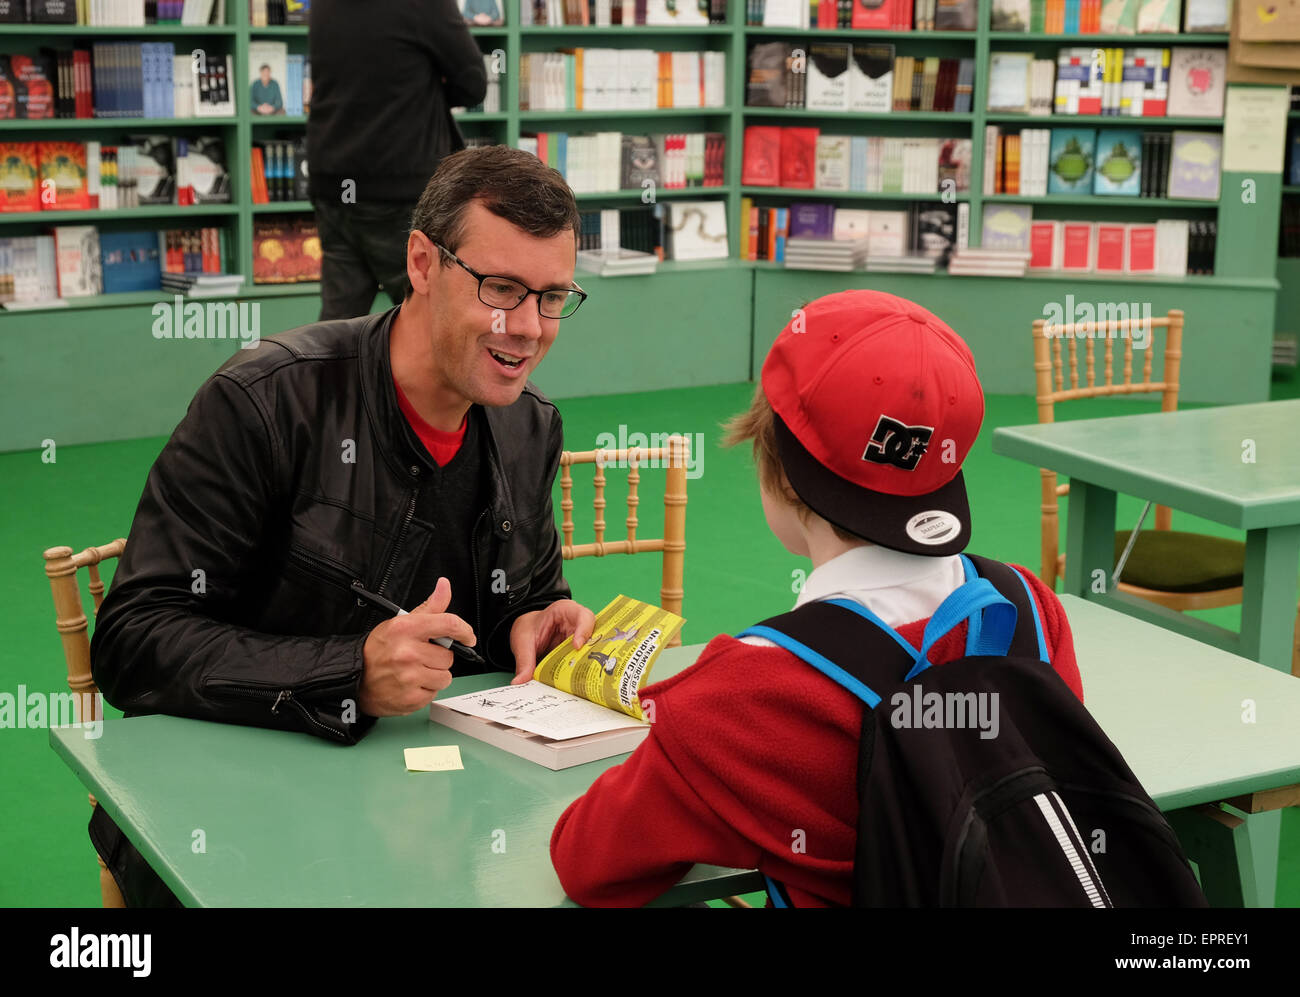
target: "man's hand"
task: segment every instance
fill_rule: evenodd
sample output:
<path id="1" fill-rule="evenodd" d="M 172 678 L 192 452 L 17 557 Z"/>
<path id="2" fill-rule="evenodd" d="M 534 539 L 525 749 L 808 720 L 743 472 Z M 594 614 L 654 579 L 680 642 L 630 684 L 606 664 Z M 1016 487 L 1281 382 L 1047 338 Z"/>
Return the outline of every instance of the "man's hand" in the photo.
<path id="1" fill-rule="evenodd" d="M 363 673 L 359 693 L 359 707 L 366 714 L 377 717 L 407 715 L 427 705 L 452 682 L 451 668 L 454 658 L 451 651 L 429 642 L 429 638 L 446 636 L 469 646 L 476 644 L 476 637 L 470 625 L 456 615 L 445 613 L 451 597 L 450 582 L 440 577 L 433 594 L 411 613 L 384 621 L 370 632 L 363 647 Z"/>
<path id="2" fill-rule="evenodd" d="M 521 684 L 531 680 L 538 659 L 556 647 L 566 634 L 573 633 L 572 643 L 575 649 L 582 647 L 590 637 L 596 620 L 592 611 L 572 600 L 560 600 L 549 605 L 546 609 L 523 614 L 516 619 L 510 632 L 510 646 L 516 661 L 516 675 L 511 684 Z"/>

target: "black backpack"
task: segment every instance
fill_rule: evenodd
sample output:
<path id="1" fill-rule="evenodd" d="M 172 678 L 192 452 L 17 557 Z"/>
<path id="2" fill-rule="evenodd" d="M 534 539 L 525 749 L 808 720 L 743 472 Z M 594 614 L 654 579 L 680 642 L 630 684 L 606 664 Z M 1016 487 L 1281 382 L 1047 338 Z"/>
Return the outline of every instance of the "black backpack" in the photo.
<path id="1" fill-rule="evenodd" d="M 962 556 L 967 582 L 944 601 L 927 624 L 920 653 L 861 604 L 845 599 L 812 602 L 741 633 L 764 637 L 787 649 L 864 700 L 857 779 L 860 808 L 854 868 L 853 906 L 1208 907 L 1176 836 L 1115 747 L 1050 664 L 1041 622 L 1027 583 L 1017 571 L 998 561 Z M 965 657 L 931 668 L 927 656 L 932 644 L 963 620 L 969 620 Z M 784 886 L 765 876 L 773 906 L 791 906 Z"/>

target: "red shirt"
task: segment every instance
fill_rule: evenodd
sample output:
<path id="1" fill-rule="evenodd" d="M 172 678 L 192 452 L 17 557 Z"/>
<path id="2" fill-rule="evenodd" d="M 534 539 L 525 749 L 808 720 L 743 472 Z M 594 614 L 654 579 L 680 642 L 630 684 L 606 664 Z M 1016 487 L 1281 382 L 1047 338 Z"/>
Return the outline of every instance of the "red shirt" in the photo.
<path id="1" fill-rule="evenodd" d="M 588 906 L 636 906 L 654 899 L 681 879 L 695 863 L 761 871 L 784 883 L 795 906 L 847 906 L 851 901 L 858 802 L 855 778 L 863 702 L 783 648 L 754 646 L 722 635 L 709 643 L 697 662 L 677 675 L 642 690 L 641 701 L 653 700 L 654 722 L 647 740 L 623 763 L 607 771 L 559 819 L 551 839 L 551 856 L 561 882 L 571 899 Z M 1053 667 L 1082 702 L 1083 694 L 1068 622 L 1059 600 L 1029 570 L 1017 567 L 1033 591 Z M 935 643 L 930 657 L 937 665 L 965 655 L 965 622 Z M 926 619 L 897 627 L 899 634 L 919 650 Z M 802 840 L 803 852 L 791 847 Z"/>
<path id="2" fill-rule="evenodd" d="M 457 431 L 451 432 L 439 430 L 427 423 L 417 412 L 394 379 L 394 384 L 400 409 L 434 461 L 440 467 L 446 466 L 457 454 L 465 436 L 468 412 Z"/>

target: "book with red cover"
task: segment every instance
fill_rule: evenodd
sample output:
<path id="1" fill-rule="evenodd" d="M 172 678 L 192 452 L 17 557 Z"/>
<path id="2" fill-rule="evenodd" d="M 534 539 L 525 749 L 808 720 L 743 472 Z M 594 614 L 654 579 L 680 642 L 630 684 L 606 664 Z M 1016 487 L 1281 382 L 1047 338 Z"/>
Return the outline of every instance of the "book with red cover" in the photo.
<path id="1" fill-rule="evenodd" d="M 838 0 L 818 0 L 816 26 L 820 29 L 836 29 L 838 20 Z"/>
<path id="2" fill-rule="evenodd" d="M 1090 272 L 1092 268 L 1092 252 L 1095 224 L 1091 222 L 1064 222 L 1062 232 L 1063 253 L 1062 269 L 1067 271 Z"/>
<path id="3" fill-rule="evenodd" d="M 1098 223 L 1097 228 L 1097 247 L 1095 263 L 1095 271 L 1099 273 L 1121 273 L 1125 272 L 1126 225 L 1122 223 Z"/>
<path id="4" fill-rule="evenodd" d="M 814 127 L 787 127 L 781 129 L 780 142 L 780 186 L 805 189 L 811 189 L 815 186 L 816 172 L 816 147 L 819 129 Z"/>
<path id="5" fill-rule="evenodd" d="M 1148 223 L 1137 223 L 1128 225 L 1128 272 L 1135 274 L 1147 274 L 1154 273 L 1156 269 L 1156 225 Z"/>
<path id="6" fill-rule="evenodd" d="M 853 0 L 853 8 L 851 28 L 858 29 L 891 30 L 894 26 L 894 0 Z"/>
<path id="7" fill-rule="evenodd" d="M 1058 223 L 1051 221 L 1031 222 L 1030 241 L 1030 247 L 1031 257 L 1027 267 L 1032 270 L 1050 270 L 1053 266 L 1057 234 Z"/>
<path id="8" fill-rule="evenodd" d="M 39 142 L 37 146 L 42 191 L 49 190 L 53 192 L 41 198 L 41 210 L 82 210 L 90 208 L 90 200 L 88 192 L 86 146 L 80 142 Z M 52 184 L 46 185 L 46 180 L 53 180 Z"/>
<path id="9" fill-rule="evenodd" d="M 40 176 L 37 142 L 7 142 L 0 144 L 0 212 L 41 211 L 39 180 Z"/>
<path id="10" fill-rule="evenodd" d="M 746 126 L 744 136 L 744 147 L 742 163 L 742 184 L 748 186 L 777 186 L 781 178 L 782 129 L 778 126 Z"/>

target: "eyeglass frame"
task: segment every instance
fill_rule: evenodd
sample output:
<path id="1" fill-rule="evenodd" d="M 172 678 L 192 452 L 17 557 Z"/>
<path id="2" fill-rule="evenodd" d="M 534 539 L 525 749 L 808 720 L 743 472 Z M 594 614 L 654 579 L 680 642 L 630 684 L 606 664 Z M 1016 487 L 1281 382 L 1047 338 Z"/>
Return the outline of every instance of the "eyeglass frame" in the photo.
<path id="1" fill-rule="evenodd" d="M 573 282 L 574 287 L 562 288 L 532 289 L 516 278 L 503 275 L 481 274 L 470 267 L 452 252 L 440 244 L 434 243 L 433 245 L 478 281 L 478 295 L 480 302 L 490 307 L 510 311 L 519 307 L 531 293 L 536 295 L 538 312 L 540 317 L 556 321 L 570 317 L 580 308 L 589 295 Z M 508 281 L 525 288 L 525 293 L 515 305 L 508 307 L 490 304 L 482 299 L 482 287 L 485 280 L 494 278 L 504 281 Z M 542 295 L 548 291 L 564 290 L 569 293 L 579 294 L 579 304 L 565 316 L 547 316 L 541 312 Z"/>

